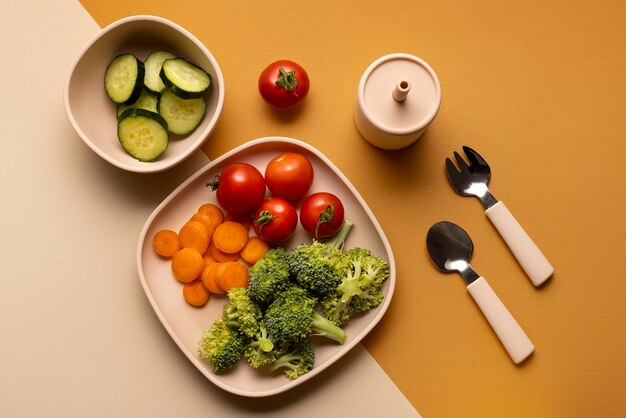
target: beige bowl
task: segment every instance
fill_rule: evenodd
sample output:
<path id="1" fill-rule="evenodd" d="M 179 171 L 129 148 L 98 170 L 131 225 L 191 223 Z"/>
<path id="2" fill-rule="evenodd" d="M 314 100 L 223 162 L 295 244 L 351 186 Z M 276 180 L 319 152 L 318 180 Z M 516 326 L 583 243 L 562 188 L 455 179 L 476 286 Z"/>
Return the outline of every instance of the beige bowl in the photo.
<path id="1" fill-rule="evenodd" d="M 90 41 L 77 56 L 70 68 L 65 85 L 64 97 L 66 113 L 72 126 L 84 142 L 96 153 L 111 164 L 127 171 L 146 173 L 164 171 L 180 163 L 197 150 L 208 138 L 215 128 L 222 112 L 224 101 L 224 86 L 223 75 L 217 62 L 207 48 L 192 34 L 180 26 L 164 18 L 153 16 L 131 16 L 117 21 L 106 27 Z M 140 60 L 144 60 L 151 52 L 162 49 L 168 50 L 202 67 L 212 76 L 212 83 L 205 97 L 207 104 L 207 113 L 200 125 L 191 134 L 179 137 L 171 134 L 168 149 L 156 162 L 140 162 L 125 152 L 117 137 L 116 105 L 108 98 L 104 88 L 104 74 L 108 64 L 118 54 L 128 52 L 135 54 Z"/>

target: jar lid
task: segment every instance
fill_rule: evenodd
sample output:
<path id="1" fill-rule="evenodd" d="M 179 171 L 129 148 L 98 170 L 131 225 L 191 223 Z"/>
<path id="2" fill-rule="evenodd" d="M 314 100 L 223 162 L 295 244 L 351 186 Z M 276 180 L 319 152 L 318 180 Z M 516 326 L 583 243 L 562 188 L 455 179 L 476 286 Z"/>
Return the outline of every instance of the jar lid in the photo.
<path id="1" fill-rule="evenodd" d="M 412 55 L 397 53 L 384 56 L 373 62 L 364 73 L 359 84 L 358 99 L 363 112 L 373 125 L 385 132 L 398 135 L 410 134 L 426 127 L 435 117 L 439 109 L 441 100 L 441 90 L 438 78 L 433 69 L 423 60 Z"/>

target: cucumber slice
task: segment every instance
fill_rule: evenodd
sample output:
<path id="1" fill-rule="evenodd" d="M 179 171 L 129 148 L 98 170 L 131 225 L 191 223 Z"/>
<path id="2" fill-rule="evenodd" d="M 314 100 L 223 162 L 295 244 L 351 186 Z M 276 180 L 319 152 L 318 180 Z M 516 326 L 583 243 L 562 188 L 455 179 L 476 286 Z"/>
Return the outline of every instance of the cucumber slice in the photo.
<path id="1" fill-rule="evenodd" d="M 119 120 L 119 118 L 124 111 L 130 108 L 138 108 L 148 110 L 158 114 L 157 107 L 158 100 L 157 96 L 151 93 L 144 89 L 138 99 L 134 103 L 130 104 L 125 104 L 121 103 L 117 105 L 116 116 Z"/>
<path id="2" fill-rule="evenodd" d="M 160 73 L 164 60 L 176 58 L 178 56 L 171 52 L 163 50 L 159 50 L 151 53 L 144 62 L 145 70 L 144 85 L 147 90 L 155 94 L 160 94 L 166 87 L 160 77 Z"/>
<path id="3" fill-rule="evenodd" d="M 161 69 L 160 76 L 165 85 L 176 95 L 184 99 L 188 99 L 201 97 L 211 84 L 211 76 L 206 71 L 192 63 L 182 58 L 175 58 L 164 61 Z"/>
<path id="4" fill-rule="evenodd" d="M 139 97 L 142 90 L 144 78 L 144 64 L 132 54 L 128 53 L 124 53 L 115 57 L 109 64 L 106 70 L 104 80 L 104 85 L 108 96 L 116 103 L 121 103 L 130 104 L 136 101 Z"/>
<path id="5" fill-rule="evenodd" d="M 125 151 L 133 157 L 140 161 L 149 162 L 156 160 L 164 153 L 168 146 L 169 141 L 168 137 L 167 122 L 158 114 L 144 109 L 130 108 L 123 112 L 118 122 L 117 134 L 120 142 Z"/>
<path id="6" fill-rule="evenodd" d="M 165 90 L 158 99 L 158 112 L 167 122 L 169 132 L 179 135 L 185 135 L 190 133 L 200 124 L 206 113 L 207 105 L 204 97 L 192 99 L 182 99 L 169 90 Z"/>

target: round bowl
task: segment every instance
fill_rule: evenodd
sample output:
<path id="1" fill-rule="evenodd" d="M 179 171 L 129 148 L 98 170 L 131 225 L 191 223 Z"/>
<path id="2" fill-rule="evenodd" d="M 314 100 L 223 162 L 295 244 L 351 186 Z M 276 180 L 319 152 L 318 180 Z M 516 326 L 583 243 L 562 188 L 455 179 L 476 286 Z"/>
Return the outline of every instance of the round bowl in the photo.
<path id="1" fill-rule="evenodd" d="M 71 66 L 65 83 L 64 102 L 67 115 L 72 126 L 83 141 L 98 155 L 115 166 L 128 171 L 143 173 L 161 172 L 179 164 L 200 148 L 214 130 L 219 119 L 224 105 L 224 84 L 222 72 L 216 60 L 207 48 L 190 32 L 169 20 L 155 16 L 140 15 L 123 18 L 107 26 L 93 38 L 86 45 L 79 53 Z M 212 76 L 212 82 L 205 96 L 207 107 L 206 116 L 193 132 L 185 136 L 178 136 L 171 134 L 168 148 L 160 158 L 153 162 L 142 162 L 135 159 L 123 150 L 117 136 L 116 104 L 109 99 L 104 88 L 104 76 L 107 66 L 114 57 L 122 53 L 130 52 L 143 61 L 152 52 L 158 50 L 167 50 L 200 66 Z"/>

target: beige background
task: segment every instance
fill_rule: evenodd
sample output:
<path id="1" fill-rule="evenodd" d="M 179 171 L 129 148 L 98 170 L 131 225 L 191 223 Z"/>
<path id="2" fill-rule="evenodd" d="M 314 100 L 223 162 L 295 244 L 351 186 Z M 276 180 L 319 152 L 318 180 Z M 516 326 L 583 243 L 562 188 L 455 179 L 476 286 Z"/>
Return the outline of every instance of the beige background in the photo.
<path id="1" fill-rule="evenodd" d="M 330 157 L 363 195 L 383 226 L 395 252 L 398 271 L 396 294 L 386 316 L 363 345 L 409 401 L 423 416 L 532 416 L 536 417 L 619 416 L 626 414 L 625 301 L 626 258 L 622 255 L 626 232 L 624 142 L 626 138 L 626 31 L 626 4 L 620 1 L 580 2 L 556 1 L 395 2 L 329 1 L 270 4 L 266 2 L 136 1 L 88 1 L 81 2 L 100 27 L 131 14 L 156 14 L 173 20 L 193 32 L 214 53 L 224 72 L 227 95 L 222 121 L 203 149 L 210 159 L 250 139 L 270 135 L 290 136 L 307 141 Z M 71 261 L 56 275 L 62 286 L 47 286 L 45 296 L 28 280 L 27 295 L 41 313 L 61 310 L 64 316 L 42 316 L 42 323 L 23 313 L 24 300 L 12 296 L 24 288 L 12 281 L 2 281 L 2 322 L 11 331 L 9 341 L 28 342 L 18 358 L 47 364 L 45 355 L 67 357 L 68 345 L 83 362 L 85 342 L 61 345 L 57 339 L 52 353 L 39 350 L 29 329 L 47 330 L 65 320 L 73 329 L 59 328 L 66 341 L 74 341 L 77 333 L 89 331 L 89 345 L 144 336 L 153 344 L 143 357 L 131 356 L 119 380 L 130 390 L 146 382 L 137 371 L 160 366 L 187 382 L 190 392 L 214 395 L 206 383 L 181 371 L 186 363 L 167 342 L 156 321 L 130 319 L 111 307 L 133 305 L 142 298 L 130 258 L 114 267 L 132 283 L 125 292 L 106 281 L 88 282 L 71 268 L 78 255 L 54 244 L 66 229 L 60 226 L 36 248 Z M 22 206 L 33 189 L 14 186 L 9 179 L 32 165 L 27 141 L 21 155 L 3 165 L 3 188 L 17 199 L 3 209 L 4 220 L 19 212 L 30 220 L 10 247 L 30 245 L 44 219 L 39 217 L 56 188 L 66 190 L 67 205 L 56 204 L 51 207 L 84 233 L 72 235 L 81 243 L 95 224 L 89 212 L 103 203 L 86 200 L 80 208 L 70 204 L 78 180 L 90 182 L 79 193 L 107 192 L 125 215 L 100 221 L 129 236 L 105 239 L 108 244 L 132 243 L 143 214 L 165 194 L 162 186 L 146 194 L 144 180 L 109 168 L 81 147 L 68 125 L 60 123 L 74 158 L 61 171 L 72 181 L 44 175 L 36 205 Z M 353 125 L 352 113 L 359 76 L 374 59 L 391 52 L 410 52 L 428 61 L 440 76 L 444 100 L 436 121 L 418 143 L 400 152 L 382 152 L 363 141 Z M 537 351 L 524 365 L 514 367 L 456 276 L 441 276 L 427 260 L 424 235 L 432 223 L 442 219 L 454 220 L 471 233 L 476 249 L 472 264 L 488 280 L 534 341 Z M 545 287 L 534 289 L 474 200 L 453 194 L 443 171 L 443 159 L 466 143 L 481 152 L 493 168 L 492 191 L 508 206 L 554 264 L 557 273 Z M 281 114 L 266 107 L 256 92 L 256 78 L 266 64 L 281 57 L 298 61 L 309 71 L 313 88 L 303 108 Z M 82 42 L 69 27 L 70 16 L 57 16 L 68 42 L 78 49 Z M 112 261 L 84 251 L 92 269 L 111 268 Z M 88 363 L 95 375 L 112 369 L 100 350 L 101 363 Z M 162 176 L 171 188 L 187 175 L 184 170 Z M 78 388 L 83 373 L 72 373 L 61 384 Z M 64 157 L 59 148 L 47 145 L 49 153 L 35 161 Z M 310 398 L 300 395 L 289 405 L 300 412 Z M 3 357 L 12 375 L 19 373 L 20 363 Z M 274 415 L 265 404 L 248 413 Z M 76 320 L 76 314 L 88 310 L 89 321 Z M 29 279 L 45 280 L 48 270 L 43 270 Z M 3 26 L 2 41 L 16 38 Z M 132 308 L 147 316 L 148 304 Z M 14 129 L 9 137 L 21 137 L 23 129 Z M 37 367 L 26 367 L 27 373 L 35 378 Z M 40 89 L 47 84 L 39 77 L 33 77 Z M 4 241 L 3 253 L 16 258 Z M 123 345 L 112 356 L 123 356 Z M 20 250 L 20 269 L 26 258 Z M 53 45 L 44 51 L 54 56 Z M 96 397 L 84 390 L 79 395 Z"/>

